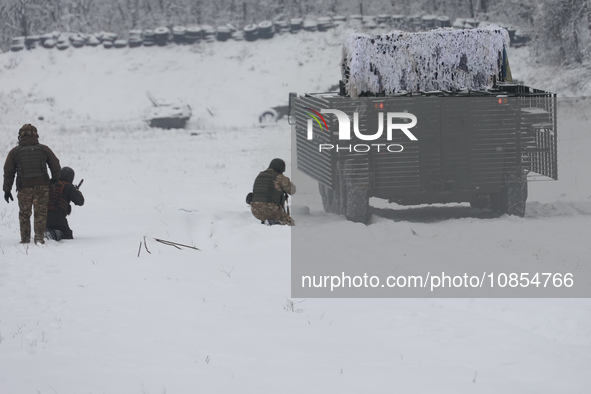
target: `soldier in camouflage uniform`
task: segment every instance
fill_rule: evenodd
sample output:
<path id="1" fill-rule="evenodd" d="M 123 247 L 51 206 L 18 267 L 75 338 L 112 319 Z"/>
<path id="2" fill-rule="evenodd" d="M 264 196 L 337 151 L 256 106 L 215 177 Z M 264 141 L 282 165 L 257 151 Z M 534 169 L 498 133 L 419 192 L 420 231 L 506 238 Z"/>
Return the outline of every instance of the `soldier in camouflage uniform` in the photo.
<path id="1" fill-rule="evenodd" d="M 76 185 L 73 184 L 75 173 L 72 168 L 66 166 L 61 168 L 59 182 L 50 185 L 49 190 L 48 214 L 46 224 L 47 230 L 45 234 L 47 238 L 59 241 L 62 239 L 73 239 L 73 233 L 68 223 L 67 216 L 71 214 L 72 208 L 71 203 L 80 206 L 84 205 L 84 197 Z"/>
<path id="2" fill-rule="evenodd" d="M 292 195 L 296 193 L 296 187 L 287 176 L 283 175 L 286 166 L 284 160 L 276 158 L 271 161 L 268 169 L 260 173 L 255 180 L 253 187 L 253 195 L 250 204 L 252 214 L 264 224 L 266 220 L 269 224 L 295 225 L 294 221 L 284 209 L 285 193 Z"/>
<path id="3" fill-rule="evenodd" d="M 46 225 L 49 188 L 50 179 L 47 172 L 48 165 L 52 175 L 51 182 L 58 182 L 61 167 L 58 159 L 48 146 L 39 144 L 37 130 L 32 124 L 26 124 L 21 127 L 18 137 L 19 144 L 9 152 L 4 167 L 4 181 L 3 186 L 4 198 L 8 204 L 10 200 L 14 200 L 11 191 L 16 174 L 16 186 L 19 209 L 19 216 L 21 239 L 21 243 L 29 243 L 31 238 L 31 227 L 30 218 L 34 210 L 34 223 L 35 243 L 44 243 L 44 234 Z"/>

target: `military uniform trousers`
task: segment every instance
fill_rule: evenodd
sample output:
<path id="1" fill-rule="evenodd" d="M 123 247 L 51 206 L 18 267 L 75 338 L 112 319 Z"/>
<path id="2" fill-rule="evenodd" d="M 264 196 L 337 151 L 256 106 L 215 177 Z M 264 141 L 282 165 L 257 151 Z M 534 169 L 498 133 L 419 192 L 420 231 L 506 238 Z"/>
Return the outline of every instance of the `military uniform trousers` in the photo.
<path id="1" fill-rule="evenodd" d="M 46 224 L 49 189 L 48 185 L 36 185 L 38 186 L 26 187 L 18 191 L 19 217 L 21 238 L 21 242 L 30 242 L 31 234 L 31 226 L 30 217 L 34 211 L 34 224 L 35 242 L 43 242 Z"/>
<path id="2" fill-rule="evenodd" d="M 293 226 L 295 222 L 287 213 L 284 208 L 274 203 L 268 202 L 252 202 L 250 204 L 252 213 L 256 218 L 262 221 L 269 220 L 276 220 L 280 221 L 282 225 L 288 225 Z"/>

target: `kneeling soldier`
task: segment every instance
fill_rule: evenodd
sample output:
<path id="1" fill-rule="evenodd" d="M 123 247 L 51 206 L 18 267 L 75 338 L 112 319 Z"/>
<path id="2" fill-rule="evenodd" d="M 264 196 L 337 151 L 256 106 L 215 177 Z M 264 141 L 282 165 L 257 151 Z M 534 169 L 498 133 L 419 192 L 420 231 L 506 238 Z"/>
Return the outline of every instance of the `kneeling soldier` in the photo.
<path id="1" fill-rule="evenodd" d="M 271 162 L 268 169 L 260 173 L 255 180 L 253 187 L 253 195 L 250 204 L 253 215 L 263 223 L 268 222 L 268 224 L 295 225 L 295 222 L 285 210 L 284 206 L 285 198 L 285 193 L 292 195 L 296 193 L 296 187 L 287 176 L 283 175 L 286 167 L 285 162 L 281 159 L 275 158 Z"/>
<path id="2" fill-rule="evenodd" d="M 71 213 L 71 209 L 70 201 L 81 207 L 84 203 L 84 198 L 78 187 L 72 184 L 75 174 L 73 169 L 69 167 L 62 167 L 61 174 L 58 182 L 50 186 L 47 221 L 47 228 L 46 237 L 58 241 L 62 239 L 73 239 L 73 233 L 69 226 L 66 216 Z"/>

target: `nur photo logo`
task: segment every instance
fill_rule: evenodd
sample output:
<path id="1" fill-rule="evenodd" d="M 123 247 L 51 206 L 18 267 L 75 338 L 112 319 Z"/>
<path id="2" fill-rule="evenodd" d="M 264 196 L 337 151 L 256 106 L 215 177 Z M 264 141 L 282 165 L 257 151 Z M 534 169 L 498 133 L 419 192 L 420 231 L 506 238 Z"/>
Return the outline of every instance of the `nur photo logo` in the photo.
<path id="1" fill-rule="evenodd" d="M 378 124 L 377 131 L 370 134 L 366 129 L 363 133 L 359 127 L 359 112 L 353 112 L 353 134 L 356 139 L 364 141 L 375 141 L 381 139 L 385 129 L 387 141 L 392 141 L 393 131 L 402 131 L 410 141 L 418 141 L 417 137 L 409 130 L 416 125 L 418 121 L 415 115 L 407 112 L 377 112 Z M 329 133 L 327 121 L 322 114 L 331 114 L 337 117 L 338 125 L 338 139 L 341 141 L 351 141 L 352 137 L 351 128 L 351 120 L 349 115 L 343 111 L 335 109 L 320 109 L 320 112 L 306 106 L 306 114 L 311 117 L 307 122 L 307 140 L 314 140 L 314 121 L 319 125 L 320 132 L 324 132 L 324 127 Z M 348 144 L 350 145 L 319 144 L 319 152 L 326 150 L 330 150 L 356 152 L 360 153 L 369 151 L 373 148 L 379 152 L 383 150 L 390 152 L 402 152 L 404 147 L 400 144 L 373 143 L 375 144 Z M 384 126 L 384 117 L 386 125 Z"/>

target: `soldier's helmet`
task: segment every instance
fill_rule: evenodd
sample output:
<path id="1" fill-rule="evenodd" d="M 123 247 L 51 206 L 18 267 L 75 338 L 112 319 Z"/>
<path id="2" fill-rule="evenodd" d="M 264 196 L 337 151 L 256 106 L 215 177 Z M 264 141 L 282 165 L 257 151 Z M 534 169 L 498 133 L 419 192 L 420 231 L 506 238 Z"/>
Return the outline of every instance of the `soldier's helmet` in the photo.
<path id="1" fill-rule="evenodd" d="M 74 179 L 75 173 L 73 169 L 69 167 L 62 167 L 61 170 L 59 179 L 67 182 L 72 183 Z"/>
<path id="2" fill-rule="evenodd" d="M 274 169 L 280 173 L 283 173 L 285 170 L 286 166 L 285 162 L 281 159 L 280 158 L 276 158 L 272 160 L 269 166 L 269 168 L 270 168 Z"/>
<path id="3" fill-rule="evenodd" d="M 26 124 L 21 127 L 19 131 L 18 138 L 19 140 L 27 136 L 32 136 L 36 138 L 39 138 L 38 133 L 36 127 L 30 124 Z"/>

